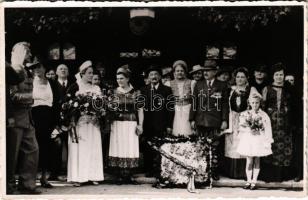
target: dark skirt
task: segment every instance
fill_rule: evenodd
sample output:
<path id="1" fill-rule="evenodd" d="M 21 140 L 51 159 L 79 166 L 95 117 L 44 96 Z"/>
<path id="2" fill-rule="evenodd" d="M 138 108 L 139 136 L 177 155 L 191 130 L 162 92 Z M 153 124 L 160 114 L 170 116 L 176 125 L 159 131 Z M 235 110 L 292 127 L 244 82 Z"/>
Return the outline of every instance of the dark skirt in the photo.
<path id="1" fill-rule="evenodd" d="M 261 158 L 261 162 L 259 179 L 264 181 L 267 182 L 281 182 L 289 180 L 293 178 L 293 174 L 294 174 L 292 169 L 289 165 L 288 167 L 282 166 L 277 166 L 264 162 Z"/>
<path id="2" fill-rule="evenodd" d="M 233 179 L 245 179 L 246 177 L 245 169 L 246 167 L 246 159 L 234 159 L 226 157 L 223 160 L 223 171 L 222 173 L 226 176 Z"/>
<path id="3" fill-rule="evenodd" d="M 294 170 L 294 176 L 300 179 L 303 179 L 303 170 L 304 165 L 303 160 L 303 151 L 304 153 L 303 147 L 304 143 L 303 130 L 301 129 L 299 129 L 294 136 L 294 140 L 293 159 L 291 165 Z"/>
<path id="4" fill-rule="evenodd" d="M 35 131 L 36 136 L 39 148 L 39 167 L 43 170 L 45 170 L 50 169 L 53 162 L 53 159 L 51 159 L 53 155 L 51 150 L 52 148 L 51 132 L 53 131 L 53 115 L 52 108 L 48 106 L 36 106 L 32 108 L 32 115 L 34 123 Z"/>

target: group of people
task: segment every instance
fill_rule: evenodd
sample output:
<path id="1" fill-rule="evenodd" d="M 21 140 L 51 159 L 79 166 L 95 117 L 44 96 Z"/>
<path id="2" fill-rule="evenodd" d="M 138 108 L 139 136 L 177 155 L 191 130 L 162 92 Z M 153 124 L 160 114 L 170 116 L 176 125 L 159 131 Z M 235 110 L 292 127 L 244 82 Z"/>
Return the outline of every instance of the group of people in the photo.
<path id="1" fill-rule="evenodd" d="M 104 79 L 105 69 L 100 65 L 96 68 L 91 61 L 85 61 L 80 67 L 74 83 L 69 80 L 69 68 L 62 63 L 54 70 L 48 70 L 42 58 L 31 60 L 30 43 L 20 42 L 13 47 L 10 64 L 6 63 L 7 111 L 7 191 L 11 195 L 17 192 L 28 194 L 40 194 L 35 185 L 38 165 L 42 173 L 40 180 L 42 187 L 49 188 L 53 187 L 48 180 L 48 171 L 50 171 L 49 179 L 57 179 L 61 172 L 62 161 L 67 160 L 67 181 L 79 186 L 87 182 L 97 185 L 104 180 L 104 165 L 110 167 L 116 176 L 118 183 L 138 184 L 133 178 L 133 171 L 142 164 L 147 176 L 156 178 L 157 182 L 154 186 L 160 188 L 166 186 L 166 181 L 161 179 L 160 169 L 162 155 L 147 143 L 155 138 L 163 138 L 168 136 L 179 137 L 202 136 L 210 142 L 213 158 L 211 162 L 212 178 L 218 181 L 221 174 L 233 178 L 246 178 L 247 182 L 244 188 L 255 189 L 258 177 L 266 181 L 282 181 L 290 179 L 290 170 L 294 172 L 293 176 L 299 181 L 302 177 L 302 149 L 303 137 L 300 121 L 293 117 L 298 113 L 301 99 L 294 91 L 291 83 L 285 81 L 286 73 L 285 67 L 281 62 L 271 66 L 271 73 L 267 73 L 267 69 L 263 64 L 255 67 L 251 80 L 247 68 L 240 67 L 232 71 L 220 68 L 215 60 L 206 60 L 204 64 L 193 66 L 189 72 L 187 63 L 182 60 L 175 61 L 169 70 L 152 64 L 144 73 L 145 85 L 138 90 L 131 83 L 132 73 L 128 65 L 120 66 L 116 72 L 117 87 L 112 88 Z M 108 100 L 118 106 L 112 112 L 101 120 L 95 116 L 84 114 L 74 116 L 73 120 L 78 142 L 68 132 L 68 128 L 62 124 L 60 114 L 67 96 L 90 93 L 96 95 L 108 94 Z M 17 187 L 15 175 L 18 171 L 19 178 Z"/>

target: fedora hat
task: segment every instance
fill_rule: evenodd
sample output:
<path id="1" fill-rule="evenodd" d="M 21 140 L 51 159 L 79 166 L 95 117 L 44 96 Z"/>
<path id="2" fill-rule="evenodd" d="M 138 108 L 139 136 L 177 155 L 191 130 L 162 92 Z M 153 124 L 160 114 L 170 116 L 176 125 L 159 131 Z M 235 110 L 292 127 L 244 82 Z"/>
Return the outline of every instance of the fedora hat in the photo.
<path id="1" fill-rule="evenodd" d="M 192 69 L 193 70 L 188 73 L 192 74 L 198 71 L 203 71 L 204 69 L 205 68 L 199 65 L 194 65 Z"/>
<path id="2" fill-rule="evenodd" d="M 157 67 L 159 66 L 152 65 L 147 69 L 145 74 L 147 75 L 145 76 L 148 76 L 150 72 L 155 71 L 159 73 L 161 75 L 162 75 L 162 71 L 161 68 Z"/>
<path id="3" fill-rule="evenodd" d="M 204 63 L 204 70 L 218 70 L 219 68 L 216 61 L 214 60 L 206 60 Z"/>

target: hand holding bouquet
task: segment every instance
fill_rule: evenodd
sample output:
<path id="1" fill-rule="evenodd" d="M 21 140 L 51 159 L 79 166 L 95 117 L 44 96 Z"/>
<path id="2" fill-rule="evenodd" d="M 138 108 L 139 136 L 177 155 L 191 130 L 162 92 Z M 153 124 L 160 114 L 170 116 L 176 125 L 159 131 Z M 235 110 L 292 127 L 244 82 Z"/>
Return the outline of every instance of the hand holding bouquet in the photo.
<path id="1" fill-rule="evenodd" d="M 248 112 L 248 114 L 249 115 L 245 116 L 245 122 L 241 125 L 244 127 L 249 127 L 251 129 L 251 133 L 254 135 L 260 135 L 260 132 L 263 131 L 264 131 L 264 126 L 262 121 L 262 117 L 258 115 L 252 115 L 252 113 Z"/>
<path id="2" fill-rule="evenodd" d="M 106 110 L 108 102 L 107 96 L 99 95 L 95 93 L 87 92 L 89 93 L 79 93 L 77 92 L 75 96 L 70 95 L 72 94 L 67 94 L 66 99 L 66 100 L 62 105 L 61 111 L 60 115 L 61 115 L 62 126 L 68 127 L 68 132 L 72 133 L 72 137 L 78 144 L 78 137 L 76 134 L 75 128 L 77 120 L 79 116 L 88 115 L 92 116 L 96 118 L 101 118 L 101 117 L 106 115 Z"/>

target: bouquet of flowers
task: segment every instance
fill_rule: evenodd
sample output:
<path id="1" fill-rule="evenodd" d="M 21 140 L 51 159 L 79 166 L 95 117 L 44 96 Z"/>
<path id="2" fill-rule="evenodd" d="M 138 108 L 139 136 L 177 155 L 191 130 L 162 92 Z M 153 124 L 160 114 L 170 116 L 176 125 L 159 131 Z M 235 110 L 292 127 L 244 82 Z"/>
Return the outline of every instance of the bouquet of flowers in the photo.
<path id="1" fill-rule="evenodd" d="M 248 127 L 252 130 L 252 134 L 255 135 L 260 135 L 260 131 L 264 131 L 264 126 L 262 121 L 262 117 L 258 115 L 253 116 L 252 114 L 248 112 L 248 114 L 249 115 L 245 116 L 245 123 L 241 126 Z"/>
<path id="2" fill-rule="evenodd" d="M 62 126 L 61 127 L 62 131 L 67 131 L 71 133 L 74 142 L 78 143 L 78 138 L 76 134 L 76 130 L 75 125 L 79 116 L 87 115 L 95 117 L 99 119 L 105 115 L 106 115 L 106 110 L 108 102 L 108 100 L 107 96 L 103 95 L 99 95 L 95 93 L 90 92 L 84 93 L 78 93 L 78 91 L 74 97 L 70 94 L 68 93 L 66 96 L 66 100 L 62 105 L 60 114 L 61 122 Z"/>

